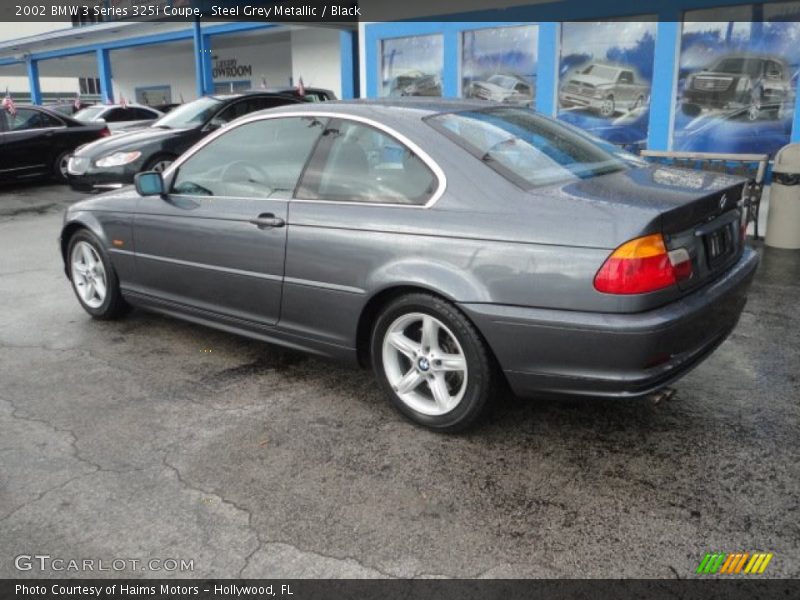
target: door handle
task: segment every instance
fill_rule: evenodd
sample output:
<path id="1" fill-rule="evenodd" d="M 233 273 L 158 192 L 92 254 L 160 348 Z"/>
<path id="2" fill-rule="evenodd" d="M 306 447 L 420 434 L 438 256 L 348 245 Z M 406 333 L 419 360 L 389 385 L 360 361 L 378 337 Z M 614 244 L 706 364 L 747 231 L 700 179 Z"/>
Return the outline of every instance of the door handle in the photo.
<path id="1" fill-rule="evenodd" d="M 249 220 L 250 223 L 256 225 L 260 229 L 264 229 L 285 226 L 285 220 L 270 213 L 263 213 L 257 217 Z"/>

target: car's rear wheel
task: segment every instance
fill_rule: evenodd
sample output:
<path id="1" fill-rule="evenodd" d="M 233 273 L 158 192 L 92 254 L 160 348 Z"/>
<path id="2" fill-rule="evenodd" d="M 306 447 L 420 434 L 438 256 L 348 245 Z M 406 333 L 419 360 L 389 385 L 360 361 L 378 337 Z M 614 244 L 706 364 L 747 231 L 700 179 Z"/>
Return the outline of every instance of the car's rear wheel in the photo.
<path id="1" fill-rule="evenodd" d="M 379 316 L 373 330 L 371 350 L 373 364 L 377 377 L 396 408 L 412 421 L 438 431 L 460 431 L 475 423 L 489 408 L 495 376 L 493 363 L 485 343 L 473 325 L 456 307 L 442 299 L 428 294 L 416 293 L 400 297 L 387 306 Z"/>
<path id="2" fill-rule="evenodd" d="M 67 253 L 68 267 L 73 289 L 82 307 L 95 319 L 110 320 L 120 317 L 127 311 L 128 307 L 121 294 L 116 273 L 100 241 L 88 230 L 82 229 L 75 233 L 70 240 Z"/>
<path id="3" fill-rule="evenodd" d="M 59 182 L 66 182 L 68 178 L 68 163 L 71 155 L 71 151 L 65 151 L 58 154 L 53 164 L 52 171 L 53 180 L 54 179 Z"/>

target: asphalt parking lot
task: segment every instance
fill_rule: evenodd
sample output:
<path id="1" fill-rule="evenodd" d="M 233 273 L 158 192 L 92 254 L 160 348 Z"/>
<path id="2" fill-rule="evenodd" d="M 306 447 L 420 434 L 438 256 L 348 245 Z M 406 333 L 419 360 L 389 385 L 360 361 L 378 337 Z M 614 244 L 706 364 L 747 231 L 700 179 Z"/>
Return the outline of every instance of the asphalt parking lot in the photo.
<path id="1" fill-rule="evenodd" d="M 384 401 L 370 374 L 194 325 L 135 311 L 120 322 L 94 322 L 81 310 L 64 275 L 56 245 L 62 206 L 81 197 L 61 187 L 0 188 L 0 577 L 84 576 L 88 573 L 15 569 L 14 558 L 20 554 L 76 559 L 192 559 L 192 572 L 124 570 L 93 575 L 228 577 L 688 577 L 707 551 L 767 551 L 776 554 L 764 576 L 800 578 L 800 252 L 761 249 L 762 263 L 738 330 L 710 359 L 676 385 L 677 395 L 667 402 L 591 400 L 534 401 L 505 398 L 487 425 L 466 435 L 438 435 L 408 424 Z"/>

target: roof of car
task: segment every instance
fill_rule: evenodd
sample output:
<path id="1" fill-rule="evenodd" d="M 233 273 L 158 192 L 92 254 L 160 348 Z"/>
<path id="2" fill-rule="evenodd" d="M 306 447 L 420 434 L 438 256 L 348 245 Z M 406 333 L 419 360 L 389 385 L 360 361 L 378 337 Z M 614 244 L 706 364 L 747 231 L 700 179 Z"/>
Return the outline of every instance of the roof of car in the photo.
<path id="1" fill-rule="evenodd" d="M 341 100 L 294 105 L 269 109 L 271 112 L 276 111 L 293 112 L 297 111 L 312 112 L 339 112 L 343 114 L 370 115 L 380 112 L 397 116 L 401 109 L 408 113 L 412 112 L 418 117 L 441 113 L 472 110 L 479 110 L 502 105 L 480 100 L 435 98 L 427 97 L 390 97 L 392 98 Z"/>

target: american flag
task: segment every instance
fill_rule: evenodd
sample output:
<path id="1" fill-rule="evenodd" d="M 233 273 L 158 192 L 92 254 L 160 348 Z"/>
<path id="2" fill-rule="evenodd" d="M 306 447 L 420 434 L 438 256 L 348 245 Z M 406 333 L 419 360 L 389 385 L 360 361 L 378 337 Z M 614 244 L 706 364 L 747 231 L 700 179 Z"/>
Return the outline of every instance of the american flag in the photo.
<path id="1" fill-rule="evenodd" d="M 3 98 L 2 105 L 3 109 L 7 110 L 11 116 L 16 115 L 16 109 L 15 104 L 7 88 L 6 87 L 5 97 Z"/>
<path id="2" fill-rule="evenodd" d="M 306 93 L 305 88 L 302 77 L 301 76 L 298 80 L 297 91 L 300 96 L 305 96 Z"/>

